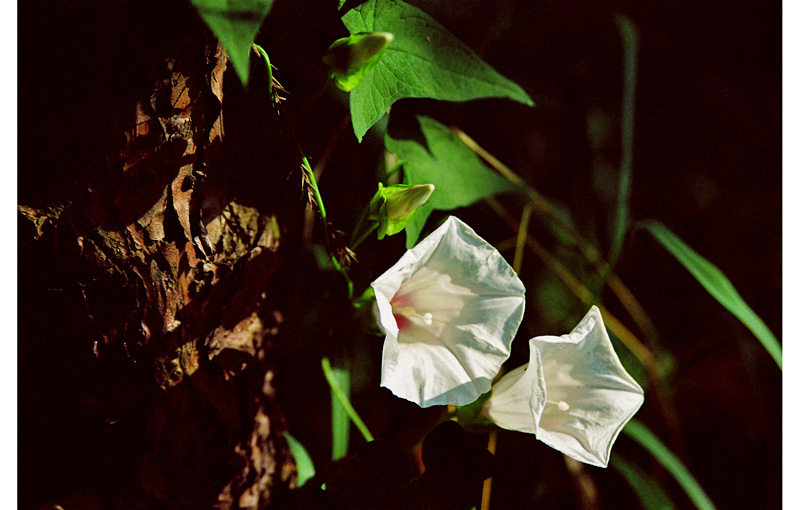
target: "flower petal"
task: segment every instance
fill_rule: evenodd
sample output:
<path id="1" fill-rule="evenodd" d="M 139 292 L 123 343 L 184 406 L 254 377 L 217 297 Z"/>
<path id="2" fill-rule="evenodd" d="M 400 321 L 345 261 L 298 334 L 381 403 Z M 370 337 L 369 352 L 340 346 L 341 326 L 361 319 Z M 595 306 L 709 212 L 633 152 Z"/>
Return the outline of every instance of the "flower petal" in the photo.
<path id="1" fill-rule="evenodd" d="M 530 362 L 507 373 L 492 388 L 492 394 L 485 404 L 481 412 L 501 428 L 528 433 L 537 433 L 538 426 L 547 398 L 544 376 L 541 365 L 541 360 L 538 350 L 532 349 Z"/>
<path id="2" fill-rule="evenodd" d="M 381 385 L 388 388 L 396 395 L 426 407 L 445 404 L 466 405 L 491 388 L 491 382 L 510 353 L 510 345 L 520 324 L 524 309 L 524 286 L 513 270 L 498 252 L 455 216 L 450 218 L 415 247 L 405 253 L 397 263 L 372 284 L 376 297 L 376 316 L 386 335 L 383 354 Z"/>
<path id="3" fill-rule="evenodd" d="M 552 447 L 582 462 L 603 467 L 607 466 L 612 445 L 623 427 L 642 405 L 644 399 L 642 389 L 623 367 L 613 348 L 603 323 L 599 309 L 593 307 L 570 334 L 559 337 L 549 336 L 537 337 L 531 340 L 531 348 L 539 350 L 547 391 L 547 401 L 539 423 L 537 438 Z"/>

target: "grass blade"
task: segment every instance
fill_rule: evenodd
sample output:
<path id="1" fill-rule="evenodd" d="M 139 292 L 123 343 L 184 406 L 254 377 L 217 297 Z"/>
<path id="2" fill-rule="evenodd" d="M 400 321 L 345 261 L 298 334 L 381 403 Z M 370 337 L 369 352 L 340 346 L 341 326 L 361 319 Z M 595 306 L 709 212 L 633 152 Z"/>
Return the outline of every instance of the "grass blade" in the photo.
<path id="1" fill-rule="evenodd" d="M 336 395 L 335 391 L 331 388 L 331 413 L 332 441 L 332 460 L 337 460 L 346 456 L 349 450 L 350 428 L 350 420 L 345 409 Z M 345 368 L 333 367 L 332 372 L 333 376 L 338 384 L 341 394 L 349 399 L 350 389 L 350 372 Z"/>
<path id="2" fill-rule="evenodd" d="M 610 465 L 620 473 L 636 494 L 645 510 L 674 510 L 676 507 L 664 490 L 654 479 L 646 475 L 640 468 L 618 456 L 611 457 Z"/>
<path id="3" fill-rule="evenodd" d="M 297 488 L 302 487 L 307 481 L 315 476 L 315 470 L 312 459 L 302 444 L 287 432 L 283 432 L 283 436 L 287 442 L 291 453 L 295 460 L 297 471 Z"/>
<path id="4" fill-rule="evenodd" d="M 340 384 L 337 375 L 332 367 L 329 359 L 325 356 L 321 362 L 324 374 L 331 390 L 332 396 L 335 401 L 333 405 L 334 413 L 337 408 L 337 405 L 341 406 L 345 414 L 354 424 L 359 430 L 366 441 L 372 441 L 374 438 L 363 421 L 352 406 L 347 395 Z M 334 455 L 342 452 L 342 447 L 339 442 L 343 441 L 342 437 L 346 434 L 349 440 L 349 424 L 338 424 L 333 419 L 334 461 L 346 455 L 347 449 L 346 444 L 343 449 L 344 453 L 339 458 Z M 345 372 L 347 375 L 346 379 L 349 393 L 349 372 Z"/>
<path id="5" fill-rule="evenodd" d="M 629 201 L 631 190 L 633 154 L 633 136 L 635 92 L 637 69 L 638 37 L 635 26 L 627 16 L 620 14 L 615 19 L 622 39 L 623 57 L 623 72 L 624 76 L 621 121 L 621 155 L 617 203 L 617 212 L 609 260 L 612 266 L 618 260 L 629 221 Z"/>
<path id="6" fill-rule="evenodd" d="M 711 295 L 735 316 L 754 334 L 782 370 L 782 349 L 778 340 L 766 325 L 744 301 L 728 278 L 713 264 L 694 251 L 670 230 L 658 221 L 648 220 L 639 224 L 650 232 L 698 281 Z"/>
<path id="7" fill-rule="evenodd" d="M 712 510 L 716 508 L 693 476 L 675 454 L 668 449 L 646 426 L 637 420 L 631 419 L 622 431 L 628 436 L 648 451 L 674 478 L 699 510 Z"/>

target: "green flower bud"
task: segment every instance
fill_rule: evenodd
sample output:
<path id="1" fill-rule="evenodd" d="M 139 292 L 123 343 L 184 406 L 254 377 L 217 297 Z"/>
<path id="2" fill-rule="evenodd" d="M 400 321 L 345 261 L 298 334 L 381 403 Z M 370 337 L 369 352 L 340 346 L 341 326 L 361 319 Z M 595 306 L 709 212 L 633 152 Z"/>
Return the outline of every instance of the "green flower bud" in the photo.
<path id="1" fill-rule="evenodd" d="M 400 184 L 385 187 L 379 182 L 379 189 L 370 204 L 370 217 L 378 221 L 378 238 L 382 239 L 385 235 L 393 235 L 402 231 L 413 218 L 418 208 L 428 200 L 435 189 L 433 184 L 410 185 Z"/>
<path id="2" fill-rule="evenodd" d="M 391 33 L 382 32 L 374 33 L 361 33 L 337 40 L 330 46 L 323 60 L 331 69 L 337 85 L 342 90 L 348 92 L 357 86 L 368 72 L 375 66 L 388 45 L 393 41 L 394 37 Z"/>
<path id="3" fill-rule="evenodd" d="M 428 200 L 435 189 L 434 184 L 424 184 L 422 185 L 400 185 L 384 188 L 386 195 L 386 213 L 389 220 L 394 221 L 403 220 Z"/>

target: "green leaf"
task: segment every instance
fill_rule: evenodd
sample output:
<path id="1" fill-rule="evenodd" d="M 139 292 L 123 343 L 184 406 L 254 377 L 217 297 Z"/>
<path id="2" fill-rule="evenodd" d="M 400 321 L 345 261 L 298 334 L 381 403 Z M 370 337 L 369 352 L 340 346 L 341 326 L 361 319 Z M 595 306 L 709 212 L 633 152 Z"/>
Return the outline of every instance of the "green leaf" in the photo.
<path id="1" fill-rule="evenodd" d="M 703 510 L 713 510 L 715 507 L 709 498 L 692 475 L 679 459 L 643 424 L 637 420 L 631 418 L 622 431 L 649 452 L 675 479 L 698 509 Z"/>
<path id="2" fill-rule="evenodd" d="M 287 432 L 283 432 L 283 436 L 286 440 L 291 453 L 295 460 L 297 468 L 297 473 L 298 477 L 297 482 L 297 488 L 302 487 L 307 481 L 315 476 L 315 470 L 312 459 L 302 444 Z"/>
<path id="3" fill-rule="evenodd" d="M 419 208 L 415 218 L 406 226 L 407 247 L 413 246 L 431 210 L 450 210 L 467 206 L 498 193 L 518 190 L 516 186 L 485 165 L 481 159 L 444 125 L 429 117 L 417 116 L 415 125 L 408 126 L 400 117 L 392 117 L 385 139 L 387 151 L 396 153 L 403 165 L 406 184 L 434 184 L 435 190 L 425 204 Z"/>
<path id="4" fill-rule="evenodd" d="M 620 473 L 631 487 L 636 494 L 645 510 L 672 510 L 676 508 L 674 504 L 666 493 L 656 480 L 646 474 L 637 466 L 624 460 L 621 456 L 618 455 L 611 458 L 610 465 Z"/>
<path id="5" fill-rule="evenodd" d="M 406 248 L 409 249 L 415 245 L 423 230 L 428 218 L 433 210 L 430 205 L 427 203 L 419 207 L 416 214 L 409 223 L 405 226 L 406 238 Z"/>
<path id="6" fill-rule="evenodd" d="M 669 229 L 658 221 L 648 220 L 639 224 L 650 232 L 698 281 L 715 299 L 732 313 L 754 334 L 782 370 L 782 348 L 777 339 L 766 325 L 744 301 L 728 278 L 713 264 L 694 251 Z"/>
<path id="7" fill-rule="evenodd" d="M 249 79 L 249 57 L 251 46 L 260 27 L 271 8 L 274 0 L 191 0 L 193 4 L 201 17 L 222 44 L 229 56 L 233 66 L 243 85 L 247 86 Z"/>
<path id="8" fill-rule="evenodd" d="M 416 97 L 453 101 L 464 101 L 488 97 L 504 97 L 532 106 L 533 102 L 523 89 L 498 73 L 481 59 L 478 55 L 446 29 L 423 11 L 400 0 L 370 0 L 346 13 L 341 19 L 351 34 L 370 32 L 388 32 L 394 34 L 394 40 L 371 71 L 364 76 L 361 84 L 350 92 L 350 106 L 355 135 L 360 141 L 368 129 L 384 115 L 388 107 L 399 99 Z"/>

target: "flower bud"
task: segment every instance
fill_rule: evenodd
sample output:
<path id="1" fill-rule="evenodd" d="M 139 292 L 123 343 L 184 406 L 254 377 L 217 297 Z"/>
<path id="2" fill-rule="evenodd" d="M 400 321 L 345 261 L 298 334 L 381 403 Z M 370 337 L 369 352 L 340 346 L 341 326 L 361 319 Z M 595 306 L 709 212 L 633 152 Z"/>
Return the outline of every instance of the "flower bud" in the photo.
<path id="1" fill-rule="evenodd" d="M 394 37 L 391 33 L 383 32 L 361 33 L 337 40 L 330 46 L 323 60 L 330 68 L 339 88 L 347 92 L 355 88 L 378 61 L 388 45 L 393 41 Z"/>
<path id="2" fill-rule="evenodd" d="M 421 184 L 408 187 L 404 185 L 399 185 L 403 188 L 395 187 L 383 188 L 386 192 L 386 215 L 390 221 L 396 221 L 403 220 L 420 206 L 427 201 L 435 189 L 434 184 Z"/>
<path id="3" fill-rule="evenodd" d="M 370 204 L 370 218 L 378 221 L 378 238 L 382 240 L 385 235 L 393 235 L 402 231 L 413 218 L 418 208 L 427 201 L 435 189 L 433 184 L 412 185 L 400 184 L 385 187 L 379 182 L 379 188 Z"/>

